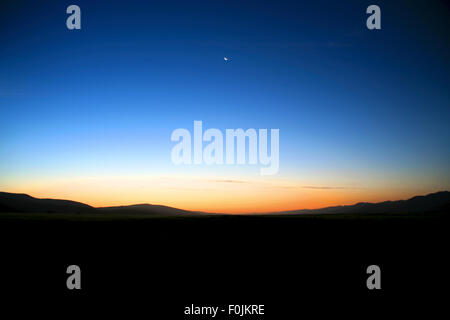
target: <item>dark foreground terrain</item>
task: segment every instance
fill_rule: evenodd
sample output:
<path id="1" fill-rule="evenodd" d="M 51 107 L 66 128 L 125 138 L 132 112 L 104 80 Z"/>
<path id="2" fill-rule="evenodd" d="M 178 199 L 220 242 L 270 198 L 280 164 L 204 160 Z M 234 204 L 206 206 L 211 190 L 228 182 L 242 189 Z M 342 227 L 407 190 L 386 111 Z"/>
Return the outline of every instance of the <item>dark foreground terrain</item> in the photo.
<path id="1" fill-rule="evenodd" d="M 416 315 L 422 310 L 425 319 L 436 318 L 435 314 L 446 312 L 449 266 L 448 259 L 448 192 L 402 201 L 329 208 L 320 213 L 302 211 L 260 216 L 193 215 L 185 211 L 171 208 L 145 205 L 96 209 L 76 202 L 61 200 L 37 199 L 28 196 L 3 193 L 0 204 L 1 282 L 1 309 L 11 308 L 16 315 L 27 313 L 60 319 L 69 315 L 83 317 L 119 315 L 125 319 L 213 319 L 206 316 L 184 315 L 185 306 L 218 306 L 226 310 L 228 304 L 265 304 L 265 315 L 245 317 L 251 319 L 268 319 L 373 318 Z M 81 266 L 82 290 L 68 290 L 66 286 L 66 268 L 73 264 Z M 366 268 L 374 264 L 381 268 L 381 290 L 368 290 L 366 286 Z M 242 317 L 220 314 L 219 319 L 242 319 Z"/>
<path id="2" fill-rule="evenodd" d="M 183 315 L 184 307 L 190 305 L 265 304 L 266 316 L 251 319 L 287 319 L 326 315 L 365 318 L 389 314 L 406 315 L 422 310 L 430 315 L 445 307 L 448 269 L 447 250 L 448 231 L 446 215 L 382 218 L 370 217 L 355 219 L 345 215 L 322 218 L 313 216 L 291 217 L 239 217 L 227 216 L 187 218 L 181 217 L 117 220 L 24 219 L 1 213 L 0 226 L 0 240 L 2 244 L 1 282 L 2 302 L 5 307 L 17 301 L 30 308 L 17 308 L 15 313 L 28 312 L 49 314 L 63 312 L 105 315 L 125 312 L 126 318 L 173 319 L 211 319 L 207 317 Z M 82 272 L 82 290 L 70 292 L 66 287 L 66 267 L 72 264 L 80 265 Z M 370 292 L 366 287 L 366 267 L 372 264 L 380 265 L 382 290 Z M 224 320 L 241 318 L 221 315 Z"/>

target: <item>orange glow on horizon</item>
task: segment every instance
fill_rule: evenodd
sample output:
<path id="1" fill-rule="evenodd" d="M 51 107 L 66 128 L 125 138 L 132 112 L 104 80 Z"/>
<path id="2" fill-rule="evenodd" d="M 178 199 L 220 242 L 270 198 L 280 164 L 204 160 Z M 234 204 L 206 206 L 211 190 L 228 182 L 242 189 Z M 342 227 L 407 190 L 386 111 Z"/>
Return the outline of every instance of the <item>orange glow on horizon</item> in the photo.
<path id="1" fill-rule="evenodd" d="M 37 198 L 43 198 L 66 199 L 85 203 L 95 207 L 126 205 L 145 203 L 169 206 L 187 210 L 215 213 L 254 213 L 286 211 L 304 209 L 312 209 L 340 205 L 350 205 L 359 202 L 377 202 L 391 200 L 407 199 L 415 195 L 433 192 L 438 190 L 405 189 L 380 187 L 379 188 L 323 187 L 310 184 L 288 181 L 243 180 L 179 177 L 87 177 L 83 178 L 64 178 L 48 180 L 36 180 L 32 183 L 28 181 L 19 182 L 3 191 L 25 193 Z"/>

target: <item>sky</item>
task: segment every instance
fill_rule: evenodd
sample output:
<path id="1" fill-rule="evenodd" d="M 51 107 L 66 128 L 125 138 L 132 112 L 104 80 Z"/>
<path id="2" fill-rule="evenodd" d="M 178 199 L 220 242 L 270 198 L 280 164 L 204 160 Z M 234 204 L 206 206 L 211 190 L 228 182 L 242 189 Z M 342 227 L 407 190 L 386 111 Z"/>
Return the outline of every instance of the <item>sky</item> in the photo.
<path id="1" fill-rule="evenodd" d="M 99 206 L 151 203 L 211 212 L 262 212 L 314 208 L 359 202 L 404 199 L 416 195 L 450 189 L 450 36 L 450 6 L 444 1 L 174 1 L 45 1 L 2 1 L 0 8 L 0 191 L 27 193 L 35 197 L 64 198 Z M 279 172 L 273 176 L 260 176 L 260 165 L 174 165 L 171 160 L 171 151 L 176 143 L 169 139 L 176 128 L 186 128 L 192 132 L 194 120 L 202 120 L 204 129 L 279 128 Z M 71 3 L 81 7 L 81 30 L 68 30 L 66 9 Z M 366 8 L 375 3 L 381 8 L 381 30 L 368 30 Z"/>

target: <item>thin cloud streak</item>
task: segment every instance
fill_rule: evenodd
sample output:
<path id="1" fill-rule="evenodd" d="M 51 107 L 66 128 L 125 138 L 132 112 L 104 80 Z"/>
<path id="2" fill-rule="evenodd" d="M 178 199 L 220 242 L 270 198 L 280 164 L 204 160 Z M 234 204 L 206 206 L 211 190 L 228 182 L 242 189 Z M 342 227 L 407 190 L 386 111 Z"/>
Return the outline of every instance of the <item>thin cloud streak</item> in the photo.
<path id="1" fill-rule="evenodd" d="M 230 179 L 222 180 L 219 179 L 215 180 L 208 180 L 211 182 L 228 183 L 249 183 L 248 181 L 238 180 L 234 180 Z"/>
<path id="2" fill-rule="evenodd" d="M 356 189 L 360 189 L 362 188 L 352 187 L 342 187 L 336 186 L 338 187 L 330 186 L 302 186 L 299 188 L 306 189 L 324 190 L 341 190 Z"/>

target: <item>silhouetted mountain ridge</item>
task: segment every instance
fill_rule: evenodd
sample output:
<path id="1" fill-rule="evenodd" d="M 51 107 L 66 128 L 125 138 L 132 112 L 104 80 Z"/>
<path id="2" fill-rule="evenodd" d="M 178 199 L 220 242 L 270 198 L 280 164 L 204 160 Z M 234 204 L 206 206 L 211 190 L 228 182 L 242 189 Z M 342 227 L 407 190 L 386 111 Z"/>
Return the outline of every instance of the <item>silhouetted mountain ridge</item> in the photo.
<path id="1" fill-rule="evenodd" d="M 96 211 L 93 207 L 82 203 L 69 200 L 47 199 L 40 199 L 32 197 L 26 194 L 19 194 L 0 192 L 0 212 L 29 212 L 52 213 L 86 213 Z"/>
<path id="2" fill-rule="evenodd" d="M 161 205 L 141 204 L 123 206 L 105 207 L 95 208 L 86 204 L 74 201 L 53 199 L 40 199 L 32 197 L 26 194 L 20 194 L 0 192 L 0 212 L 19 213 L 74 213 L 78 214 L 85 213 L 100 214 L 123 215 L 125 216 L 134 214 L 148 216 L 178 216 L 197 215 L 201 213 Z M 348 205 L 328 207 L 319 209 L 308 209 L 278 212 L 270 214 L 285 215 L 322 214 L 378 214 L 411 213 L 444 212 L 448 212 L 450 208 L 450 192 L 446 191 L 442 191 L 422 196 L 416 196 L 407 200 L 387 201 L 376 203 L 360 202 L 353 205 Z"/>
<path id="3" fill-rule="evenodd" d="M 140 213 L 143 214 L 151 214 L 156 215 L 160 214 L 167 215 L 181 215 L 195 213 L 188 211 L 167 206 L 160 205 L 142 204 L 137 204 L 135 205 L 107 207 L 96 208 L 97 210 L 103 213 L 118 214 Z"/>
<path id="4" fill-rule="evenodd" d="M 385 214 L 392 213 L 421 213 L 443 211 L 448 211 L 450 204 L 450 192 L 446 191 L 442 191 L 422 196 L 415 196 L 407 200 L 387 201 L 377 203 L 361 202 L 351 205 L 336 206 L 317 209 L 306 209 L 280 212 L 286 214 L 337 214 L 346 213 L 350 214 L 369 213 L 381 213 Z"/>
<path id="5" fill-rule="evenodd" d="M 169 216 L 191 214 L 196 213 L 188 211 L 161 205 L 141 204 L 124 206 L 104 207 L 97 208 L 78 202 L 68 200 L 50 199 L 40 199 L 32 197 L 26 194 L 20 194 L 0 192 L 0 212 L 23 213 L 52 213 L 56 214 L 60 213 L 67 214 L 67 213 L 74 214 L 89 213 L 96 214 L 98 213 L 118 215 L 143 214 L 150 216 Z"/>

